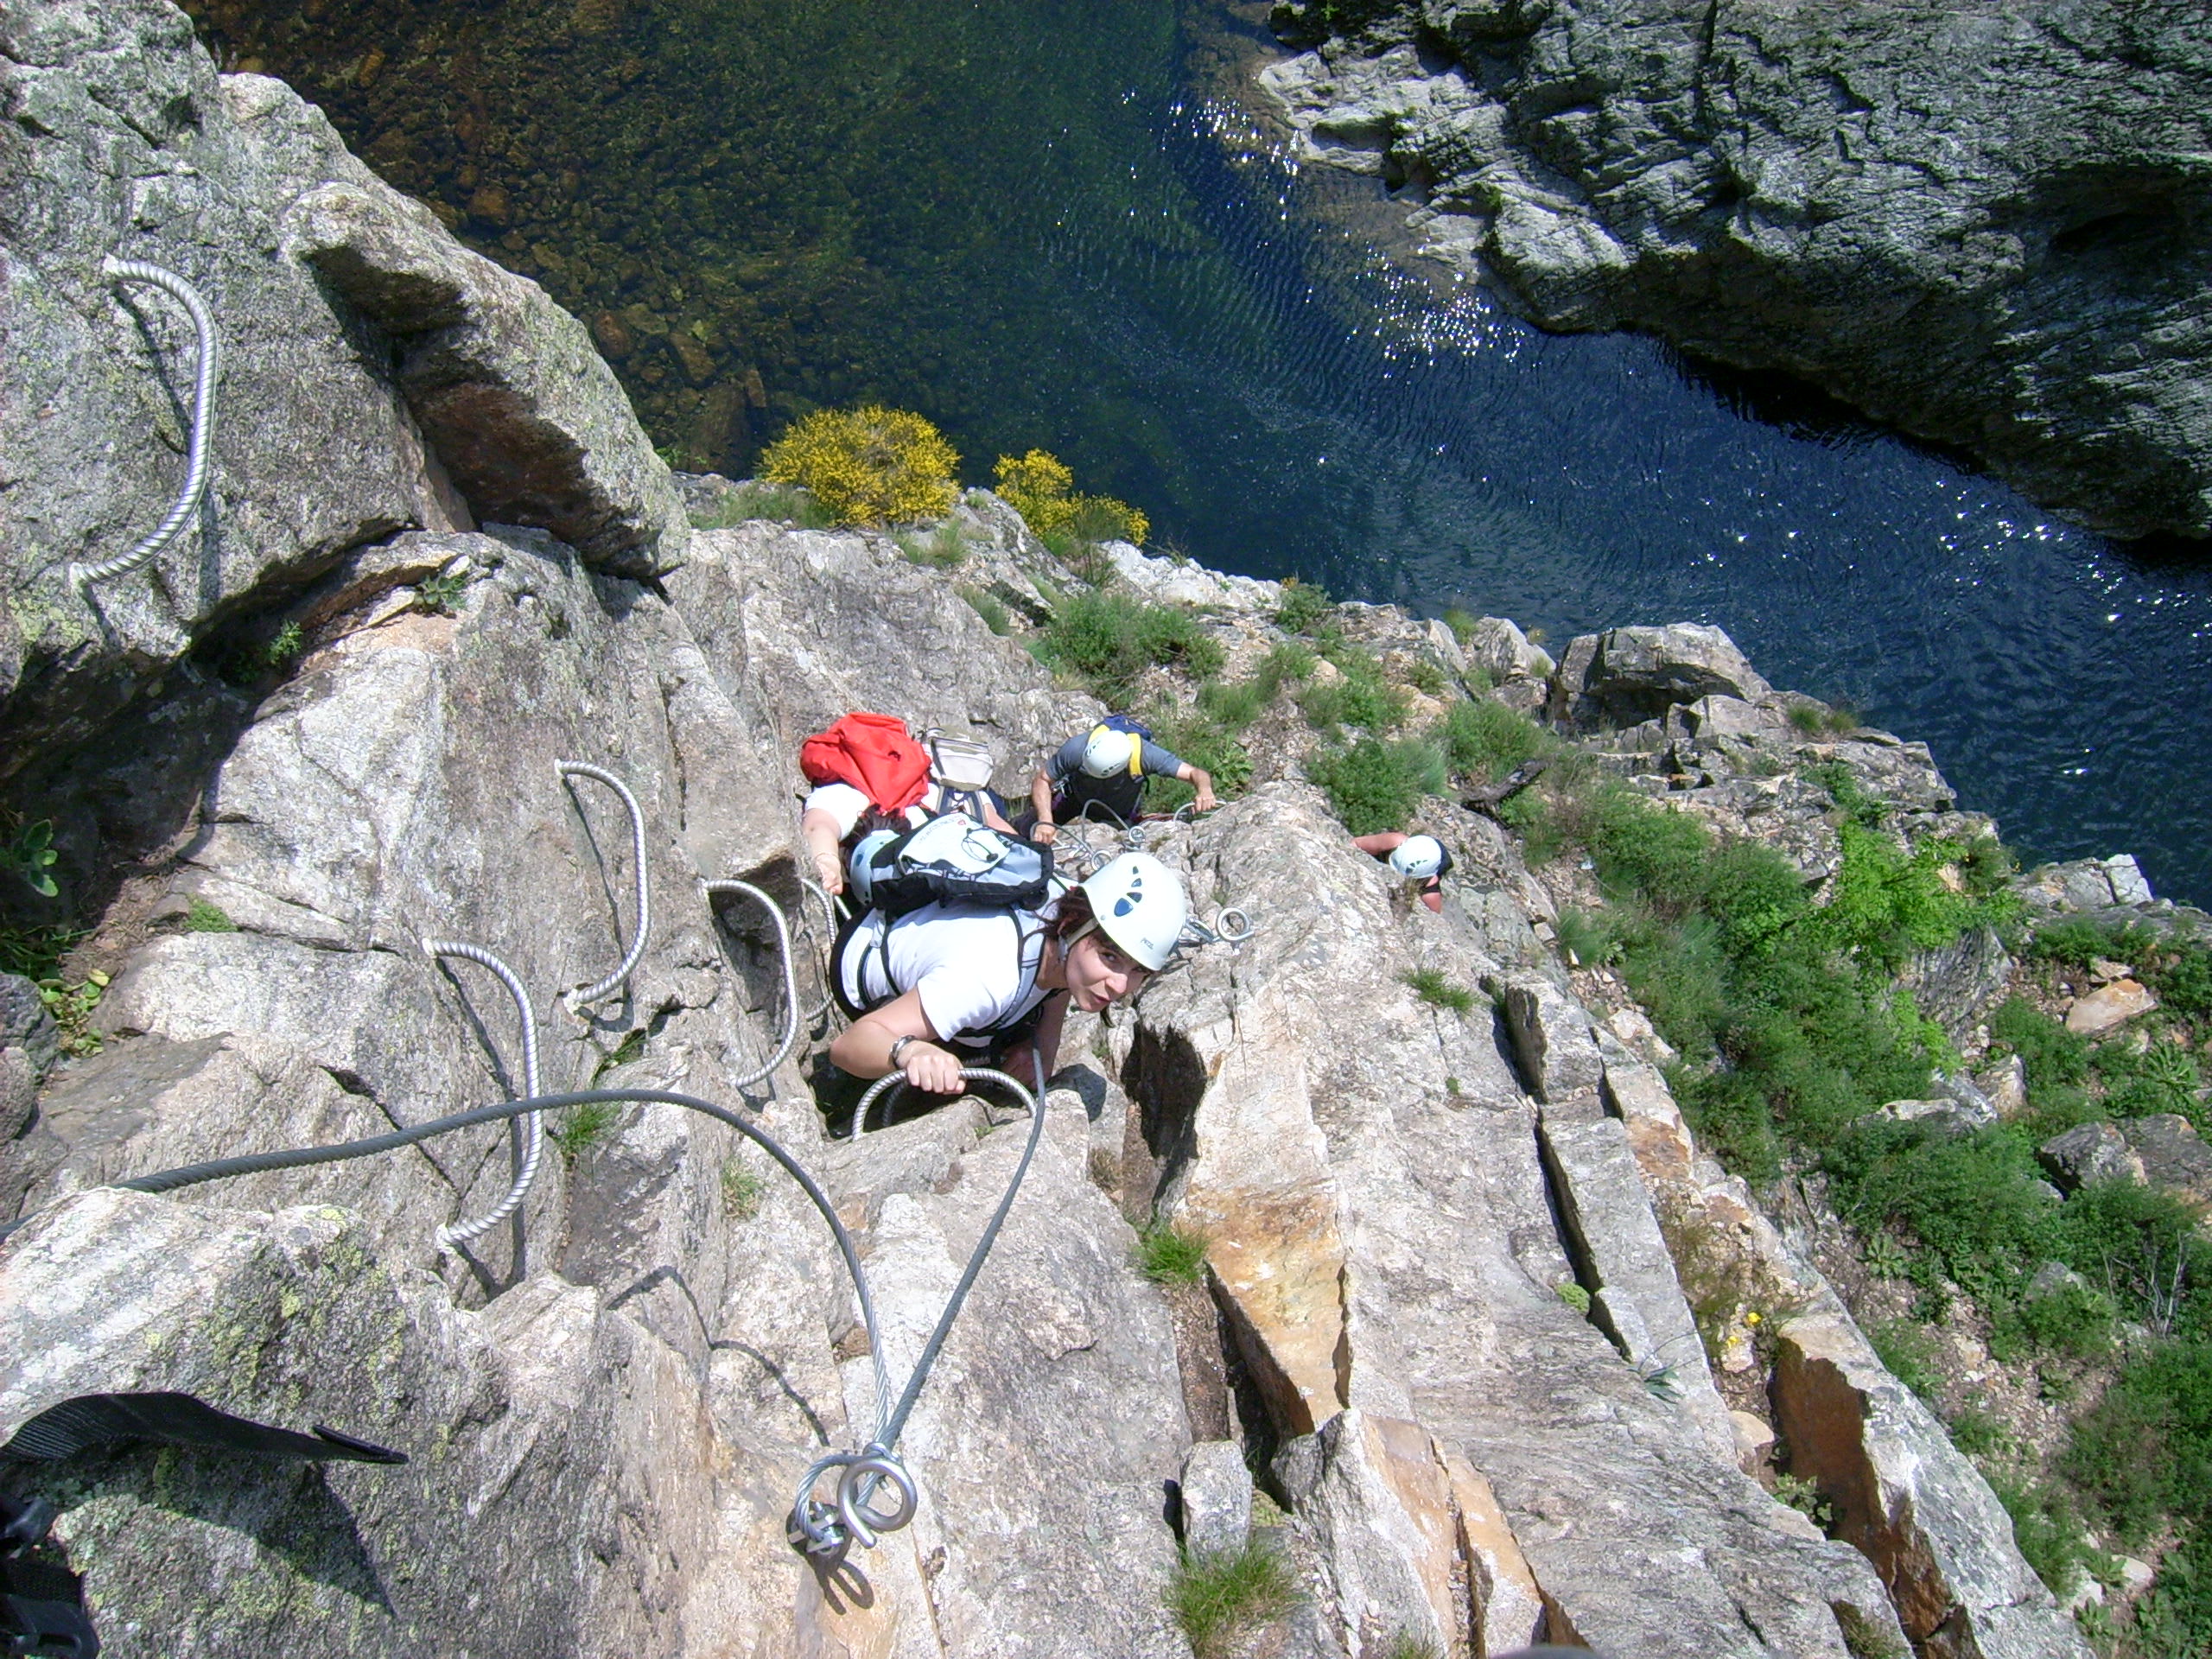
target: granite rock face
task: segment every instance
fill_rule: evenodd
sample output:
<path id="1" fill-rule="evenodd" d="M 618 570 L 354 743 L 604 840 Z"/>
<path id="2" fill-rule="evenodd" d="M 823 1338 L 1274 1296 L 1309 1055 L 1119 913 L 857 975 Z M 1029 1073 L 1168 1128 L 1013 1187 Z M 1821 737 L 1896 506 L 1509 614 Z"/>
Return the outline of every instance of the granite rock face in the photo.
<path id="1" fill-rule="evenodd" d="M 1718 362 L 1799 377 L 1903 430 L 1965 447 L 2028 493 L 2087 524 L 2123 534 L 2212 531 L 2212 405 L 2202 391 L 2212 348 L 2212 236 L 2200 115 L 2212 72 L 2200 9 L 2178 0 L 2139 6 L 2039 3 L 1970 12 L 1913 0 L 1851 7 L 1688 4 L 1687 1 L 1403 0 L 1353 39 L 1327 41 L 1262 75 L 1312 156 L 1380 176 L 1408 201 L 1430 251 L 1478 270 L 1509 302 L 1548 328 L 1646 328 Z M 1320 40 L 1323 7 L 1281 7 L 1279 25 L 1296 44 Z"/>
<path id="2" fill-rule="evenodd" d="M 288 1427 L 323 1423 L 406 1452 L 405 1467 L 317 1470 L 130 1450 L 37 1471 L 112 1655 L 137 1656 L 789 1654 L 925 1659 L 1188 1653 L 1167 1610 L 1180 1522 L 1230 1548 L 1251 1520 L 1250 1468 L 1278 1506 L 1251 1529 L 1286 1551 L 1306 1599 L 1260 1642 L 1339 1659 L 1408 1641 L 1452 1653 L 1550 1640 L 1753 1659 L 1897 1646 L 1881 1560 L 1823 1536 L 1747 1474 L 1672 1261 L 1655 1169 L 1700 1162 L 1661 1076 L 1578 1001 L 1542 941 L 1556 911 L 1495 821 L 1436 802 L 1458 867 L 1442 915 L 1406 905 L 1307 785 L 1279 775 L 1205 822 L 1147 827 L 1151 849 L 1187 874 L 1200 916 L 1240 904 L 1259 931 L 1154 982 L 1135 1007 L 1071 1020 L 1033 1164 L 899 1444 L 923 1493 L 913 1524 L 818 1575 L 789 1548 L 785 1519 L 802 1472 L 823 1451 L 863 1445 L 929 1336 L 1028 1146 L 1020 1113 L 970 1098 L 855 1138 L 833 1133 L 804 1077 L 823 1043 L 823 918 L 798 879 L 796 741 L 855 706 L 989 743 L 1004 790 L 1096 712 L 889 537 L 752 522 L 687 534 L 678 499 L 712 519 L 728 487 L 658 474 L 574 325 L 378 187 L 275 82 L 218 75 L 152 0 L 87 0 L 5 15 L 11 175 L 10 373 L 87 431 L 110 424 L 141 374 L 88 272 L 128 213 L 233 315 L 266 316 L 234 342 L 209 536 L 226 560 L 185 601 L 189 546 L 127 589 L 148 606 L 70 643 L 52 609 L 57 567 L 162 504 L 160 467 L 103 460 L 64 514 L 47 465 L 5 499 L 23 525 L 0 582 L 37 659 L 10 703 L 9 808 L 70 825 L 107 995 L 65 1046 L 35 987 L 1 981 L 0 1265 L 0 1433 L 77 1394 L 174 1389 Z M 823 1219 L 760 1148 L 725 1121 L 662 1102 L 556 1117 L 516 1213 L 467 1243 L 439 1236 L 507 1192 L 531 1137 L 491 1123 L 379 1155 L 144 1196 L 109 1184 L 206 1158 L 361 1137 L 515 1095 L 539 1088 L 649 1087 L 692 1093 L 775 1138 L 819 1179 L 873 1286 L 877 1355 Z M 1674 747 L 1690 810 L 1738 810 L 1732 758 L 1777 741 L 1776 700 L 1721 635 L 1620 630 L 1593 684 Z M 1346 626 L 1388 660 L 1495 673 L 1534 708 L 1553 664 L 1503 622 L 1467 657 L 1446 631 L 1384 607 L 1351 608 Z M 1026 614 L 1076 582 L 994 498 L 967 497 L 963 575 Z M 1274 593 L 1127 555 L 1132 586 L 1185 584 L 1249 658 Z M 297 638 L 296 658 L 225 688 L 184 653 L 243 619 Z M 1179 1301 L 1140 1271 L 1132 1224 L 1159 1218 L 1205 1236 L 1207 1286 Z M 2024 1571 L 1966 1470 L 1954 1580 L 2006 1588 Z M 1832 746 L 1847 766 L 1888 765 L 1938 813 L 1934 768 L 1878 734 Z M 732 877 L 766 891 L 795 927 L 794 995 L 764 906 L 700 884 Z M 1414 995 L 1414 969 L 1496 996 L 1462 1011 Z M 457 939 L 511 964 L 527 1008 L 482 964 L 425 948 Z M 557 762 L 605 768 L 639 800 L 642 850 L 618 796 Z M 569 999 L 637 944 L 635 969 L 594 1003 Z M 288 397 L 332 403 L 287 448 Z M 2024 1591 L 2009 1629 L 2057 1618 Z"/>

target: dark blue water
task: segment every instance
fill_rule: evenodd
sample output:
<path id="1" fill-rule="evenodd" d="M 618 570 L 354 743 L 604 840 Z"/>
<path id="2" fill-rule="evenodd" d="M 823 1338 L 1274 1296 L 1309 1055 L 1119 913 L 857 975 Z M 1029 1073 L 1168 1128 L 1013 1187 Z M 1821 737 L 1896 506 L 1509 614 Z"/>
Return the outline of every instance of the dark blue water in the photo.
<path id="1" fill-rule="evenodd" d="M 1169 0 L 190 0 L 219 54 L 291 78 L 387 177 L 441 206 L 464 237 L 595 321 L 644 418 L 674 460 L 741 475 L 784 424 L 812 407 L 876 400 L 921 410 L 943 426 L 986 484 L 993 455 L 1042 445 L 1073 464 L 1079 485 L 1143 506 L 1164 543 L 1228 570 L 1317 579 L 1340 595 L 1506 614 L 1551 638 L 1630 621 L 1717 622 L 1779 683 L 1853 704 L 1871 721 L 1929 741 L 1953 784 L 2031 858 L 2133 851 L 2163 893 L 2212 902 L 2212 769 L 2200 745 L 2212 696 L 2212 567 L 2148 560 L 2062 523 L 1957 463 L 1880 434 L 1802 394 L 1711 382 L 1640 338 L 1543 336 L 1395 250 L 1405 216 L 1369 181 L 1289 166 L 1239 100 L 1262 33 L 1249 4 Z"/>

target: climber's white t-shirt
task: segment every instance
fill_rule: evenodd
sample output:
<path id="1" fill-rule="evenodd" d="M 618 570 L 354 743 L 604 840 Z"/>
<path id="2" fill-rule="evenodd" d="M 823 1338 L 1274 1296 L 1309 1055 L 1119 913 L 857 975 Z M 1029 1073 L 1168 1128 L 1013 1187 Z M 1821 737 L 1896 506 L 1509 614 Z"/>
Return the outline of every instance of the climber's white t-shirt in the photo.
<path id="1" fill-rule="evenodd" d="M 1034 985 L 1034 969 L 1043 947 L 1043 925 L 1057 911 L 1057 900 L 1037 912 L 938 902 L 916 910 L 885 927 L 880 912 L 872 913 L 856 927 L 839 963 L 846 995 L 857 1007 L 868 1007 L 909 990 L 918 990 L 925 1016 L 941 1039 L 949 1040 L 1011 1022 L 1035 1007 L 1050 993 Z M 969 1040 L 988 1042 L 988 1034 Z"/>
<path id="2" fill-rule="evenodd" d="M 819 785 L 807 795 L 802 812 L 823 811 L 831 817 L 836 825 L 839 840 L 849 836 L 871 804 L 865 791 L 849 784 L 834 781 Z M 905 810 L 909 826 L 918 827 L 936 814 L 941 797 L 940 788 L 933 783 L 920 801 Z"/>

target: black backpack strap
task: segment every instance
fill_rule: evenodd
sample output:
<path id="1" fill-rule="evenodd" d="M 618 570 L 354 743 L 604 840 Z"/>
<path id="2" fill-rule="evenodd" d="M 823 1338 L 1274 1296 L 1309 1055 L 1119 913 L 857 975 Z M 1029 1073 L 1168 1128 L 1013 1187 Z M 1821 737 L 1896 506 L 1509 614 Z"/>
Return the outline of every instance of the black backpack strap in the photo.
<path id="1" fill-rule="evenodd" d="M 94 1659 L 100 1644 L 83 1604 L 81 1579 L 64 1568 L 29 1559 L 29 1553 L 44 1543 L 56 1513 L 48 1500 L 0 1495 L 0 1654 L 13 1659 Z"/>
<path id="2" fill-rule="evenodd" d="M 309 1460 L 348 1460 L 393 1465 L 407 1463 L 407 1455 L 318 1426 L 311 1436 L 223 1413 L 188 1393 L 156 1392 L 90 1395 L 63 1402 L 26 1421 L 0 1450 L 0 1458 L 20 1461 L 57 1461 L 93 1446 L 131 1440 L 284 1456 Z"/>

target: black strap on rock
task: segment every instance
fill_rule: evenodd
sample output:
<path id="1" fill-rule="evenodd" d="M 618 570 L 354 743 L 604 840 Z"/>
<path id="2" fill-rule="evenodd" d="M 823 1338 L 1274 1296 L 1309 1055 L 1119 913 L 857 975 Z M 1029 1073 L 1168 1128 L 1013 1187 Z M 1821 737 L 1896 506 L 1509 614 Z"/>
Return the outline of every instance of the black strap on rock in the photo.
<path id="1" fill-rule="evenodd" d="M 312 1435 L 258 1423 L 218 1410 L 193 1395 L 179 1392 L 88 1395 L 64 1402 L 27 1421 L 0 1450 L 0 1459 L 21 1461 L 58 1461 L 93 1446 L 130 1440 L 275 1455 L 311 1460 L 348 1460 L 388 1465 L 406 1464 L 407 1455 L 318 1426 Z"/>
<path id="2" fill-rule="evenodd" d="M 55 1515 L 54 1506 L 45 1499 L 16 1497 L 0 1493 L 0 1655 L 19 1659 L 96 1659 L 100 1643 L 83 1607 L 81 1580 L 66 1570 L 23 1558 L 26 1553 L 43 1542 Z"/>
<path id="3" fill-rule="evenodd" d="M 65 1401 L 28 1420 L 0 1450 L 0 1461 L 49 1464 L 98 1446 L 138 1441 L 319 1461 L 347 1460 L 386 1465 L 405 1464 L 406 1455 L 318 1425 L 312 1436 L 234 1416 L 181 1391 L 88 1395 Z M 101 1647 L 83 1604 L 81 1579 L 62 1568 L 25 1558 L 46 1539 L 56 1511 L 47 1499 L 0 1495 L 0 1659 L 95 1659 Z"/>

